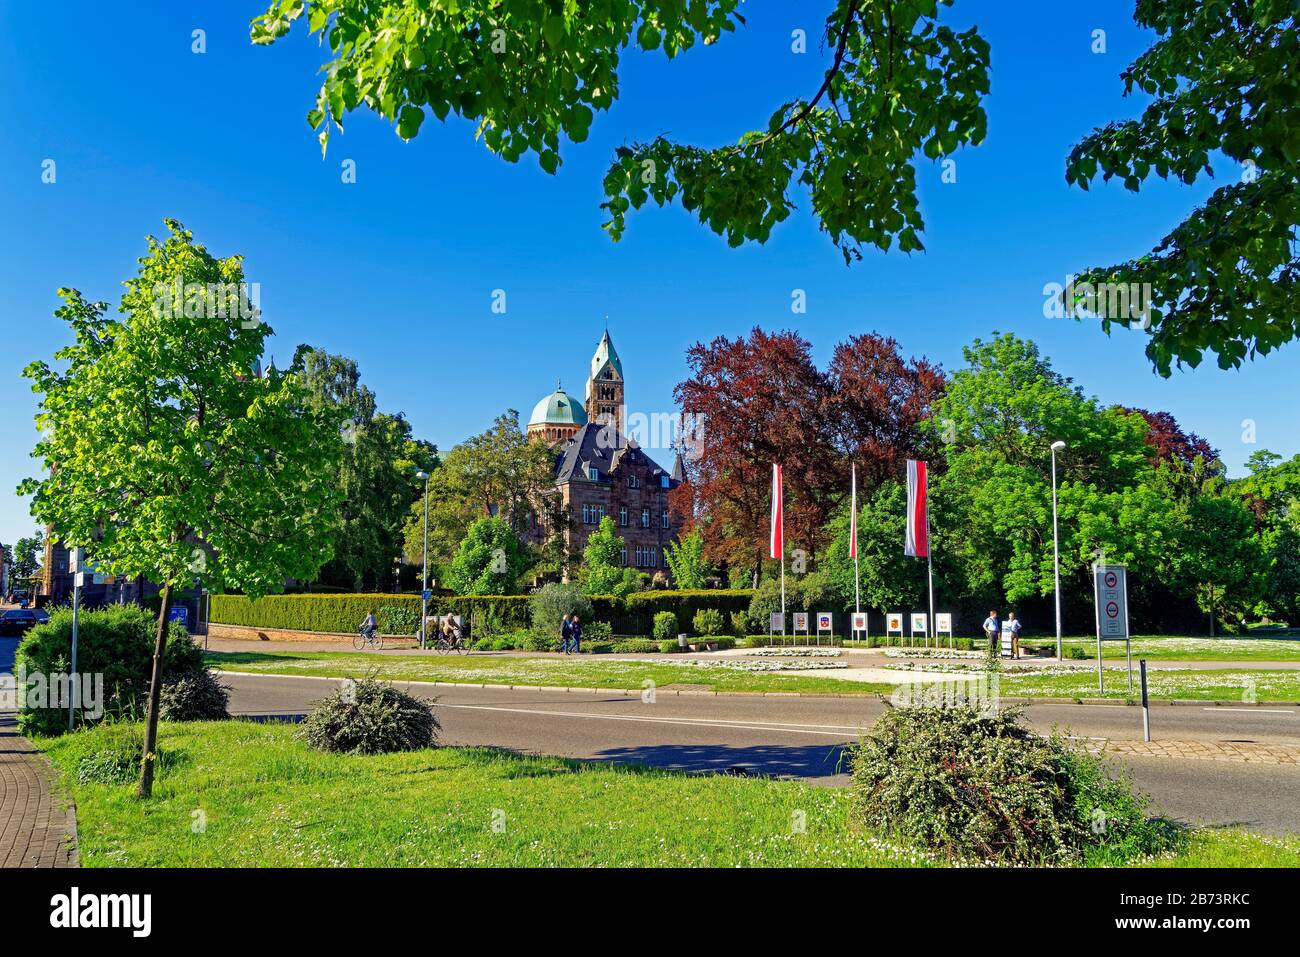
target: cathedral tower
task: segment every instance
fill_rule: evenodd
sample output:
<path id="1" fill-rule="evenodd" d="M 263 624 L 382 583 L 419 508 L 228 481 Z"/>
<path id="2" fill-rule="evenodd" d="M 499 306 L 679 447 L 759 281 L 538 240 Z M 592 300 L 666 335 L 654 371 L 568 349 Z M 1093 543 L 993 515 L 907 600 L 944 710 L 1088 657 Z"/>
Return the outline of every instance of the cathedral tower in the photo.
<path id="1" fill-rule="evenodd" d="M 586 418 L 593 424 L 613 422 L 619 435 L 625 434 L 626 422 L 625 418 L 624 377 L 620 359 L 606 330 L 592 359 L 590 376 L 586 384 L 585 401 Z"/>

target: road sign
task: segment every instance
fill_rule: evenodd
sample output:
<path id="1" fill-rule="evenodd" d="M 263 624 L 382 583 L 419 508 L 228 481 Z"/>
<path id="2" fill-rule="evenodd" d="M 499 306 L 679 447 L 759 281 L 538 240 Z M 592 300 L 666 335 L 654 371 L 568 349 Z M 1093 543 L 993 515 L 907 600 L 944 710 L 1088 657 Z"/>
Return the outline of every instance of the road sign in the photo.
<path id="1" fill-rule="evenodd" d="M 1117 565 L 1096 565 L 1094 569 L 1095 594 L 1098 612 L 1098 635 L 1100 640 L 1126 640 L 1129 636 L 1126 600 L 1126 567 Z"/>
<path id="2" fill-rule="evenodd" d="M 184 605 L 177 605 L 170 608 L 169 621 L 178 622 L 184 626 L 188 627 L 188 607 Z"/>
<path id="3" fill-rule="evenodd" d="M 1130 690 L 1132 690 L 1132 669 L 1131 648 L 1127 607 L 1127 577 L 1126 566 L 1098 563 L 1093 565 L 1094 601 L 1096 612 L 1098 685 L 1099 692 L 1104 692 L 1104 679 L 1102 655 L 1102 641 L 1122 641 L 1126 642 L 1126 657 L 1128 661 Z"/>
<path id="4" fill-rule="evenodd" d="M 422 593 L 422 600 L 426 602 L 432 600 L 432 591 L 426 588 Z"/>

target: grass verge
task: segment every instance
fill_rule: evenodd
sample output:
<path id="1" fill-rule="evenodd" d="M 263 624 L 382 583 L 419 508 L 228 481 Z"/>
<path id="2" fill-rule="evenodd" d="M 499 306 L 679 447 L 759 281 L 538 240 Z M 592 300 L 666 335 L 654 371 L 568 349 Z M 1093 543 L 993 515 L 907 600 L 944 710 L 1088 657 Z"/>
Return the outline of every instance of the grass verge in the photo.
<path id="1" fill-rule="evenodd" d="M 517 755 L 484 749 L 447 748 L 369 757 L 322 754 L 308 749 L 289 725 L 235 721 L 161 725 L 163 761 L 153 800 L 140 803 L 129 780 L 112 781 L 89 774 L 122 737 L 121 729 L 103 726 L 40 742 L 76 800 L 81 861 L 86 866 L 532 866 L 928 866 L 929 856 L 849 826 L 849 792 L 792 782 L 683 774 Z M 1134 863 L 1146 866 L 1300 866 L 1300 839 L 1266 839 L 1234 830 L 1194 831 L 1180 852 Z"/>

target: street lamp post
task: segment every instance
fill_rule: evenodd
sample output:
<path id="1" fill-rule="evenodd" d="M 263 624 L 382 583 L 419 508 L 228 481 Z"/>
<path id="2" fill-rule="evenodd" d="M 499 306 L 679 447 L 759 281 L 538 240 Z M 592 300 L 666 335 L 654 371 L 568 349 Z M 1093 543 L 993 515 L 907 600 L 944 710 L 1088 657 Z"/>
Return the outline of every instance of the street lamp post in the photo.
<path id="1" fill-rule="evenodd" d="M 1057 496 L 1056 452 L 1065 448 L 1065 442 L 1059 440 L 1052 443 L 1050 447 L 1051 455 L 1052 496 L 1053 514 L 1054 576 L 1055 618 L 1056 624 L 1056 655 L 1058 660 L 1062 660 L 1062 626 L 1060 584 L 1059 542 Z"/>
<path id="2" fill-rule="evenodd" d="M 428 572 L 427 552 L 428 548 L 428 515 L 429 473 L 421 470 L 415 475 L 419 479 L 423 479 L 425 483 L 424 500 L 424 516 L 422 560 L 423 560 L 421 585 L 422 611 L 420 629 L 420 647 L 425 649 L 427 642 Z"/>

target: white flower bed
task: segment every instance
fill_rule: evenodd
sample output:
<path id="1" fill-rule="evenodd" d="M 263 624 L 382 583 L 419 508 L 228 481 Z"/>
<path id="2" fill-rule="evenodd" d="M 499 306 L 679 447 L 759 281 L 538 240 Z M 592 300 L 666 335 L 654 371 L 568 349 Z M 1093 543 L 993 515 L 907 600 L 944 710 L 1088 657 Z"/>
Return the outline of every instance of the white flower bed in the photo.
<path id="1" fill-rule="evenodd" d="M 757 661 L 737 659 L 702 660 L 688 659 L 671 661 L 671 665 L 710 669 L 724 669 L 754 672 L 766 672 L 847 669 L 849 665 L 845 662 L 823 661 Z M 661 659 L 634 659 L 649 664 L 663 665 L 665 661 Z"/>
<path id="2" fill-rule="evenodd" d="M 752 656 L 769 657 L 840 657 L 843 653 L 838 649 L 797 649 L 763 648 L 751 652 Z"/>
<path id="3" fill-rule="evenodd" d="M 960 659 L 981 659 L 986 656 L 984 652 L 974 651 L 935 649 L 887 649 L 884 654 L 888 657 Z"/>

